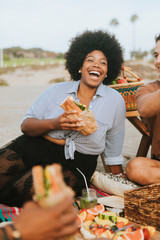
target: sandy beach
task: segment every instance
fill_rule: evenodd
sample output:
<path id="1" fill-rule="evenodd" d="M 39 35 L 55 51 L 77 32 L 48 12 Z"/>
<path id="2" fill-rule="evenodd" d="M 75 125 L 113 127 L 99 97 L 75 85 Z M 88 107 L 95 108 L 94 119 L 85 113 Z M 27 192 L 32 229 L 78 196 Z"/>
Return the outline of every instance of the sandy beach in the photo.
<path id="1" fill-rule="evenodd" d="M 69 80 L 69 76 L 65 69 L 63 65 L 59 65 L 58 67 L 54 68 L 49 68 L 43 69 L 36 71 L 30 70 L 26 68 L 24 69 L 16 69 L 15 71 L 3 74 L 0 75 L 0 79 L 4 79 L 10 86 L 0 86 L 0 146 L 2 146 L 8 142 L 21 134 L 20 127 L 21 121 L 23 117 L 27 110 L 30 106 L 41 93 L 50 86 L 51 86 L 50 81 L 56 78 L 64 78 L 66 81 Z M 128 160 L 135 157 L 139 144 L 141 137 L 141 133 L 133 127 L 133 126 L 126 118 L 126 128 L 125 139 L 123 147 L 123 154 L 126 164 Z M 97 168 L 102 170 L 102 165 L 100 160 Z"/>

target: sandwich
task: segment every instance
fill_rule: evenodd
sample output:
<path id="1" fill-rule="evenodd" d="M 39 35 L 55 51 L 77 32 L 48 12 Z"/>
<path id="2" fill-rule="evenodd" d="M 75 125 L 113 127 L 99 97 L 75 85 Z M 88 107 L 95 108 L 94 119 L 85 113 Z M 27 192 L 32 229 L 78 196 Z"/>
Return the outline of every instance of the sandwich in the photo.
<path id="1" fill-rule="evenodd" d="M 68 195 L 74 196 L 74 192 L 73 191 L 70 187 L 65 184 L 62 173 L 61 165 L 54 163 L 56 164 L 48 165 L 44 168 L 42 166 L 38 165 L 33 167 L 32 170 L 33 182 L 35 193 L 33 197 L 33 198 L 40 206 L 47 207 L 56 205 L 56 204 L 62 200 Z"/>
<path id="2" fill-rule="evenodd" d="M 67 97 L 63 103 L 62 102 L 61 107 L 66 111 L 72 110 L 76 110 L 78 115 L 85 110 L 86 110 L 86 105 L 84 105 L 74 100 L 72 96 L 68 96 L 70 97 Z"/>
<path id="3" fill-rule="evenodd" d="M 72 96 L 70 96 L 65 99 L 65 100 L 60 106 L 65 110 L 63 111 L 76 110 L 76 113 L 69 116 L 68 117 L 72 118 L 74 117 L 76 119 L 81 118 L 82 120 L 81 125 L 82 123 L 82 125 L 79 131 L 82 135 L 86 136 L 91 134 L 97 130 L 97 125 L 96 120 L 92 112 L 86 108 L 86 105 L 84 105 L 74 100 Z"/>

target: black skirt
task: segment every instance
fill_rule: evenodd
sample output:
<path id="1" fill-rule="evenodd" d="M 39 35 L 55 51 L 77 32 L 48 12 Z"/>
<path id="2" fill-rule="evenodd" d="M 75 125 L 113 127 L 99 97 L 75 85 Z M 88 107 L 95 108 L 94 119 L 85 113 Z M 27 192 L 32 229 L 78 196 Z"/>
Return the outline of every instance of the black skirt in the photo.
<path id="1" fill-rule="evenodd" d="M 11 166 L 7 171 L 0 175 L 0 182 L 4 176 L 12 176 L 11 178 L 0 192 L 0 200 L 2 200 L 3 190 L 6 192 L 6 188 L 13 193 L 13 189 L 8 188 L 10 187 L 16 186 L 17 181 L 19 183 L 26 173 L 28 177 L 30 171 L 30 178 L 32 182 L 31 170 L 33 166 L 38 165 L 46 166 L 47 164 L 58 163 L 62 166 L 63 173 L 65 182 L 76 192 L 76 196 L 81 195 L 82 188 L 85 188 L 85 184 L 84 179 L 77 169 L 78 168 L 86 177 L 88 185 L 90 184 L 90 180 L 92 175 L 96 168 L 98 155 L 93 155 L 83 154 L 76 151 L 75 150 L 74 159 L 65 159 L 64 150 L 64 146 L 53 143 L 40 136 L 41 137 L 30 137 L 23 134 L 19 137 L 14 140 L 9 144 L 4 147 L 6 148 L 0 149 L 0 157 L 3 157 L 3 163 L 4 161 L 4 153 L 8 150 L 12 151 L 11 155 L 7 157 L 6 162 L 8 161 Z M 15 168 L 15 162 L 17 163 L 18 160 L 24 167 L 18 174 L 17 165 Z M 5 199 L 9 197 L 9 191 L 7 196 L 6 194 Z M 32 187 L 33 183 L 30 183 L 29 186 Z M 18 196 L 18 193 L 14 194 Z"/>

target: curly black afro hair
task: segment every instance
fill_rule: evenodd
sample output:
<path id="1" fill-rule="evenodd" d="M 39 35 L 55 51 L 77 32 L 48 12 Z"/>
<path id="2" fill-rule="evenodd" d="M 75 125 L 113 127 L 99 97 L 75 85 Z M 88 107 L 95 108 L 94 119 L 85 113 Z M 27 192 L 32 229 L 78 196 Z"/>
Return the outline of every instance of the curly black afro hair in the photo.
<path id="1" fill-rule="evenodd" d="M 103 52 L 107 59 L 108 63 L 108 68 L 107 77 L 104 79 L 103 84 L 108 85 L 119 75 L 123 61 L 123 51 L 119 43 L 114 36 L 115 35 L 112 35 L 107 32 L 101 30 L 95 31 L 88 31 L 88 30 L 83 33 L 77 36 L 71 40 L 71 44 L 69 49 L 67 53 L 65 54 L 66 64 L 66 68 L 69 72 L 71 76 L 72 79 L 76 81 L 80 79 L 82 75 L 78 72 L 81 67 L 82 67 L 84 60 L 88 53 L 89 53 L 95 50 L 99 50 Z"/>

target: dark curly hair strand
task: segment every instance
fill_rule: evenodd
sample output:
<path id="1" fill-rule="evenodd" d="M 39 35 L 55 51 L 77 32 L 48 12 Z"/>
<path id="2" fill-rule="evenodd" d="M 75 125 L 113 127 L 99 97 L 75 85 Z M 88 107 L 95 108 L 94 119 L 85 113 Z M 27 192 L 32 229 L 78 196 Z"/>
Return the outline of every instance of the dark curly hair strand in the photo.
<path id="1" fill-rule="evenodd" d="M 95 31 L 88 31 L 88 30 L 83 33 L 77 36 L 71 40 L 71 44 L 69 49 L 67 53 L 65 54 L 66 64 L 66 69 L 68 70 L 70 74 L 72 79 L 76 81 L 80 79 L 81 75 L 78 71 L 82 66 L 84 61 L 87 54 L 95 50 L 99 50 L 103 52 L 107 59 L 108 63 L 108 68 L 107 77 L 104 79 L 103 84 L 108 85 L 119 75 L 123 61 L 123 51 L 119 43 L 114 36 L 115 35 L 112 35 L 107 32 L 101 30 Z"/>

